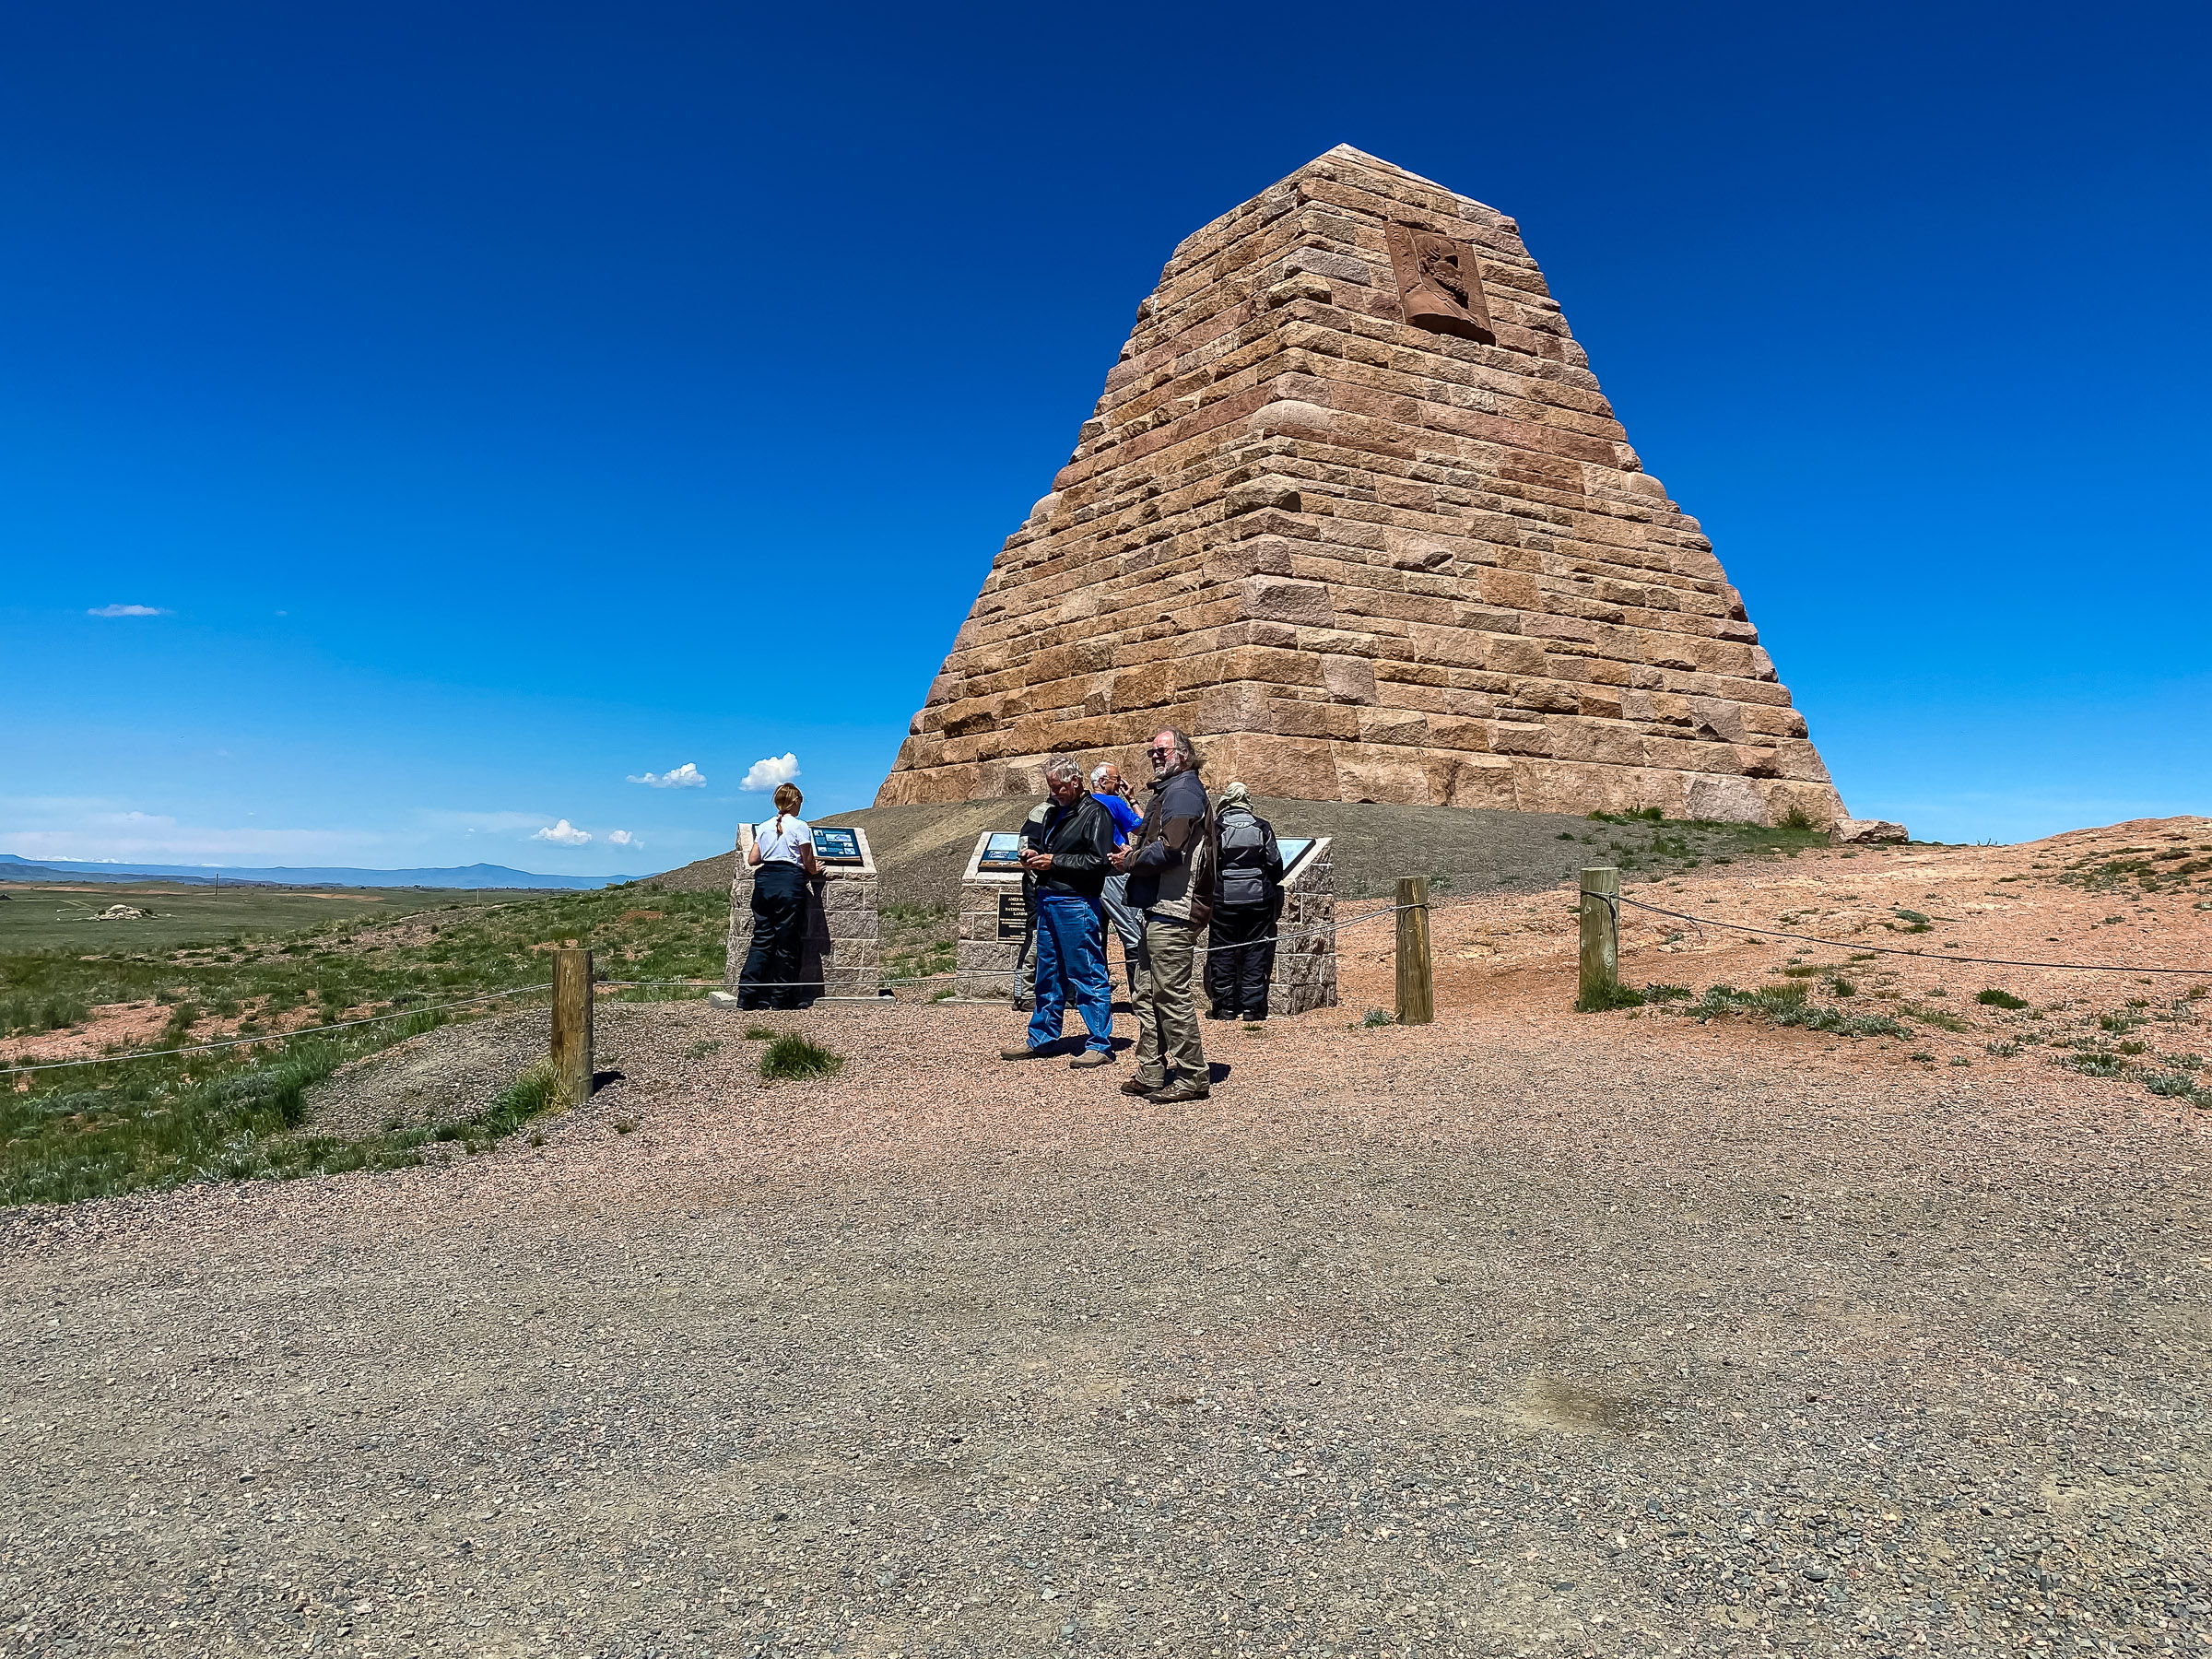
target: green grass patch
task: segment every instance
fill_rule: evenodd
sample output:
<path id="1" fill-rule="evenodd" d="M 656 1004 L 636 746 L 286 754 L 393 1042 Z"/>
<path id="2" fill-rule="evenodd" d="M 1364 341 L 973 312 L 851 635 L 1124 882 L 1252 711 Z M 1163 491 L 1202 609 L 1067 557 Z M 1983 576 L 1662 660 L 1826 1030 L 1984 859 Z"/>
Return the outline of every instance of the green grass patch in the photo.
<path id="1" fill-rule="evenodd" d="M 1903 1015 L 1941 1030 L 1961 1033 L 1971 1029 L 1969 1019 L 1946 1010 L 1935 1009 L 1910 1004 L 1900 1004 L 1899 1011 Z"/>
<path id="2" fill-rule="evenodd" d="M 1579 996 L 1575 1006 L 1576 1011 L 1584 1013 L 1606 1011 L 1642 1006 L 1647 1000 L 1642 994 L 1617 982 L 1613 985 L 1584 993 Z"/>
<path id="3" fill-rule="evenodd" d="M 300 1125 L 302 1092 L 328 1067 L 391 1045 L 449 1018 L 437 1006 L 550 980 L 546 946 L 572 939 L 594 949 L 602 978 L 721 981 L 728 914 L 726 895 L 653 893 L 628 888 L 506 898 L 478 906 L 469 895 L 413 894 L 290 904 L 291 894 L 224 892 L 180 919 L 161 948 L 116 949 L 87 960 L 81 945 L 4 948 L 27 935 L 0 928 L 0 1010 L 159 1005 L 167 1023 L 131 1052 L 68 1071 L 0 1073 L 0 1086 L 28 1079 L 29 1090 L 0 1087 L 0 1204 L 69 1201 L 207 1180 L 273 1179 L 417 1163 L 432 1130 L 390 1130 L 360 1139 L 319 1135 Z M 149 1052 L 184 1045 L 195 1020 L 218 1019 L 221 1035 L 253 1034 L 278 1014 L 311 1007 L 320 1022 L 394 1014 L 377 1023 L 172 1056 Z M 539 1109 L 520 1095 L 452 1128 L 473 1147 L 487 1145 Z M 453 1009 L 455 1019 L 520 1008 L 526 999 L 512 996 Z M 694 995 L 700 987 L 653 988 Z M 19 888 L 3 913 L 27 898 Z"/>
<path id="4" fill-rule="evenodd" d="M 2191 1100 L 2194 1103 L 2204 1091 L 2199 1090 L 2193 1077 L 2185 1073 L 2145 1071 L 2139 1079 L 2146 1089 L 2156 1096 Z"/>
<path id="5" fill-rule="evenodd" d="M 2126 1068 L 2125 1062 L 2117 1055 L 2101 1053 L 2078 1053 L 2061 1057 L 2053 1063 L 2086 1076 L 2109 1078 L 2122 1076 Z"/>
<path id="6" fill-rule="evenodd" d="M 845 1063 L 842 1057 L 794 1031 L 776 1038 L 761 1054 L 759 1067 L 760 1076 L 768 1081 L 793 1081 L 827 1077 L 838 1072 Z"/>
<path id="7" fill-rule="evenodd" d="M 953 971 L 956 966 L 958 917 L 950 903 L 888 903 L 879 910 L 879 941 L 886 979 L 920 979 Z"/>
<path id="8" fill-rule="evenodd" d="M 1800 982 L 1744 991 L 1724 983 L 1709 987 L 1702 997 L 1683 1011 L 1701 1020 L 1731 1014 L 1762 1017 L 1782 1027 L 1799 1027 L 1849 1036 L 1906 1037 L 1912 1030 L 1888 1015 L 1853 1016 L 1810 1002 L 1807 986 Z"/>
<path id="9" fill-rule="evenodd" d="M 2030 1006 L 2029 1000 L 1997 988 L 1987 988 L 1977 994 L 1976 1002 L 1985 1006 L 2017 1010 Z"/>

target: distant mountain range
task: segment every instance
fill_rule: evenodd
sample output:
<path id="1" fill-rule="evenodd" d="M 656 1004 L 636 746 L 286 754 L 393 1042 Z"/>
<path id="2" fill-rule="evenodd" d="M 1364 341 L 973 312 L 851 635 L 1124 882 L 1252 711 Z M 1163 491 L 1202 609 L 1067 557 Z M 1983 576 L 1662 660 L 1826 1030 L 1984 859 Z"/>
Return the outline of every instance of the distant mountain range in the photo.
<path id="1" fill-rule="evenodd" d="M 457 867 L 386 870 L 342 867 L 248 867 L 48 860 L 35 862 L 0 853 L 0 881 L 29 882 L 76 881 L 135 881 L 153 877 L 174 882 L 213 886 L 227 883 L 287 886 L 406 887 L 464 888 L 594 889 L 635 879 L 628 876 L 585 877 L 535 874 L 487 863 Z"/>

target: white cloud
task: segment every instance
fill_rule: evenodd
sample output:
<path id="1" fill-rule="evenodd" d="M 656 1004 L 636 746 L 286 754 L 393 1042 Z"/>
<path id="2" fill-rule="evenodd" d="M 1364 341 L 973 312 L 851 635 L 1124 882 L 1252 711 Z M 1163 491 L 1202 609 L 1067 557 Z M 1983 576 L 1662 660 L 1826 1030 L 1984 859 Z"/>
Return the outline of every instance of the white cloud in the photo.
<path id="1" fill-rule="evenodd" d="M 590 842 L 594 838 L 590 832 L 574 827 L 563 817 L 555 825 L 538 829 L 530 839 L 547 841 L 568 846 L 580 846 Z"/>
<path id="2" fill-rule="evenodd" d="M 754 763 L 746 775 L 740 787 L 747 791 L 771 791 L 779 784 L 794 781 L 800 775 L 800 768 L 795 754 L 788 752 L 780 758 L 765 758 Z"/>
<path id="3" fill-rule="evenodd" d="M 661 789 L 705 787 L 708 781 L 693 762 L 687 762 L 660 775 L 648 771 L 644 774 L 629 776 L 626 781 Z"/>
<path id="4" fill-rule="evenodd" d="M 631 848 L 641 848 L 642 843 L 626 830 L 618 829 L 609 832 L 606 838 L 608 844 Z"/>
<path id="5" fill-rule="evenodd" d="M 134 604 L 112 604 L 89 609 L 87 614 L 96 618 L 153 617 L 173 614 L 166 609 Z"/>

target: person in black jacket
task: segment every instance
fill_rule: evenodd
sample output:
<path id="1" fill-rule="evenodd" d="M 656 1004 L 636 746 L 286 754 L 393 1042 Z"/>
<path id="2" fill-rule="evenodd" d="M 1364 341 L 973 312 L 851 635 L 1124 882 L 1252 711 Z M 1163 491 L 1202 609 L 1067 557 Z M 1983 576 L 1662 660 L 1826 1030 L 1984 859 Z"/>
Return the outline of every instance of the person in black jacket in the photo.
<path id="1" fill-rule="evenodd" d="M 1044 769 L 1051 806 L 1042 818 L 1025 823 L 1021 865 L 1035 883 L 1034 924 L 1037 949 L 1035 1005 L 1024 1047 L 1002 1049 L 1002 1059 L 1037 1058 L 1061 1041 L 1065 1006 L 1072 1001 L 1083 1019 L 1088 1041 L 1069 1065 L 1083 1067 L 1112 1064 L 1112 999 L 1104 950 L 1104 912 L 1100 896 L 1113 852 L 1113 820 L 1087 790 L 1082 767 L 1070 758 L 1055 756 Z"/>
<path id="2" fill-rule="evenodd" d="M 1253 812 L 1246 785 L 1232 782 L 1222 791 L 1217 805 L 1219 875 L 1210 929 L 1206 975 L 1212 1018 L 1265 1022 L 1282 903 L 1283 861 L 1273 826 Z"/>
<path id="3" fill-rule="evenodd" d="M 1208 1099 L 1211 1081 L 1193 999 L 1193 970 L 1211 917 L 1218 857 L 1213 807 L 1199 776 L 1199 759 L 1188 734 L 1171 728 L 1158 732 L 1147 750 L 1154 774 L 1152 794 L 1139 830 L 1117 854 L 1114 868 L 1128 872 L 1127 904 L 1144 914 L 1145 959 L 1135 1008 L 1138 1023 L 1135 1075 L 1122 1085 L 1123 1092 L 1167 1105 Z"/>

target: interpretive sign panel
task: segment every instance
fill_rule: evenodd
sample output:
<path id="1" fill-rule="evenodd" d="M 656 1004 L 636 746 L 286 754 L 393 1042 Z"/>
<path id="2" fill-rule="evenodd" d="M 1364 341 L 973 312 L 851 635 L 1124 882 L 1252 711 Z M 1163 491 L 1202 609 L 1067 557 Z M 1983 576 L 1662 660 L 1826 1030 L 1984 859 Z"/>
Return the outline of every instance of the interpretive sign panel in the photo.
<path id="1" fill-rule="evenodd" d="M 1018 890 L 1010 890 L 998 895 L 997 924 L 997 935 L 1000 940 L 1018 940 L 1026 935 L 1029 915 L 1023 894 Z"/>
<path id="2" fill-rule="evenodd" d="M 977 865 L 978 871 L 990 870 L 994 871 L 1018 870 L 1022 839 L 1018 831 L 991 832 Z"/>
<path id="3" fill-rule="evenodd" d="M 1277 843 L 1286 872 L 1295 865 L 1299 859 L 1313 843 L 1312 839 L 1291 839 L 1278 837 Z"/>
<path id="4" fill-rule="evenodd" d="M 857 832 L 852 829 L 814 826 L 812 830 L 817 857 L 823 865 L 858 865 L 863 862 Z"/>

